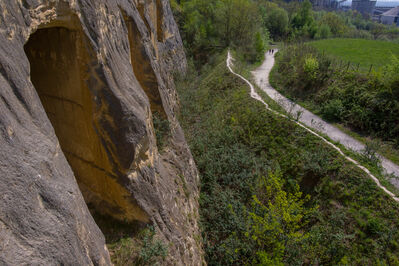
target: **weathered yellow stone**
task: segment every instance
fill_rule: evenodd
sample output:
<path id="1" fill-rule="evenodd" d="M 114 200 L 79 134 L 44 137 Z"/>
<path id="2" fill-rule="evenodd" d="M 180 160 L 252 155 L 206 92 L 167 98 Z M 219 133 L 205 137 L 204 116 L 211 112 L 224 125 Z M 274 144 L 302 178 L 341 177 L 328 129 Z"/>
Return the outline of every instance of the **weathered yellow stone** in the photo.
<path id="1" fill-rule="evenodd" d="M 90 43 L 82 30 L 78 26 L 77 18 L 72 15 L 64 15 L 62 19 L 46 24 L 34 33 L 25 47 L 31 66 L 31 78 L 49 118 L 54 128 L 62 149 L 73 171 L 87 203 L 93 205 L 97 211 L 109 214 L 122 220 L 137 220 L 145 222 L 149 221 L 148 215 L 135 203 L 131 194 L 124 186 L 118 183 L 118 173 L 124 173 L 127 169 L 114 169 L 118 162 L 109 162 L 118 158 L 110 158 L 111 154 L 105 150 L 104 141 L 106 141 L 109 149 L 112 143 L 99 137 L 96 117 L 93 91 L 98 88 L 89 87 L 88 84 L 101 84 L 101 79 L 95 75 L 96 60 L 94 52 L 90 50 Z M 102 108 L 107 108 L 102 101 Z M 91 82 L 90 79 L 96 79 L 96 82 Z"/>
<path id="2" fill-rule="evenodd" d="M 147 56 L 143 46 L 142 37 L 139 31 L 135 22 L 131 18 L 124 15 L 125 22 L 128 29 L 128 35 L 130 47 L 131 58 L 131 62 L 135 76 L 148 97 L 150 101 L 151 110 L 153 113 L 156 112 L 166 117 L 165 112 L 163 108 L 162 99 L 159 90 L 157 78 L 151 65 L 151 62 Z"/>

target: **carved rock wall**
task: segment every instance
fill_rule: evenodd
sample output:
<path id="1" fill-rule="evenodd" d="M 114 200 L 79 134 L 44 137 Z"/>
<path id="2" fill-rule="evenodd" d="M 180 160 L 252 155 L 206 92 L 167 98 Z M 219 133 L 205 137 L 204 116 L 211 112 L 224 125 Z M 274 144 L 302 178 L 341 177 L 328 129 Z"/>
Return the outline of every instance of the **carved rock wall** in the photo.
<path id="1" fill-rule="evenodd" d="M 198 175 L 191 155 L 176 117 L 178 105 L 172 74 L 176 71 L 185 71 L 186 63 L 181 40 L 167 0 L 24 0 L 18 1 L 0 0 L 0 138 L 0 264 L 110 264 L 109 255 L 105 245 L 104 237 L 91 216 L 86 203 L 97 211 L 122 220 L 153 224 L 162 238 L 169 243 L 168 264 L 199 264 L 203 261 L 198 224 Z M 170 121 L 171 132 L 167 147 L 160 153 L 157 148 L 152 118 L 153 111 Z"/>

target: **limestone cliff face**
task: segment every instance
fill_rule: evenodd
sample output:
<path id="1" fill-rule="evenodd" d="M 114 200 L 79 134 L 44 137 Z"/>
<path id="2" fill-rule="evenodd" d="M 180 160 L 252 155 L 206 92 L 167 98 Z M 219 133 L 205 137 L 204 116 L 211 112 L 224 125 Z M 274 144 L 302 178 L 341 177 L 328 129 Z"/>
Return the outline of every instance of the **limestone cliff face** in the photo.
<path id="1" fill-rule="evenodd" d="M 90 214 L 87 204 L 98 212 L 126 221 L 137 221 L 154 225 L 161 237 L 168 242 L 169 251 L 168 264 L 201 264 L 202 252 L 197 221 L 198 215 L 198 175 L 191 155 L 176 117 L 177 97 L 173 83 L 172 73 L 185 71 L 186 63 L 181 40 L 167 0 L 0 0 L 0 198 L 0 264 L 27 264 L 108 265 L 110 261 L 103 235 Z M 154 112 L 170 122 L 170 135 L 166 146 L 161 153 L 157 148 L 152 116 Z"/>

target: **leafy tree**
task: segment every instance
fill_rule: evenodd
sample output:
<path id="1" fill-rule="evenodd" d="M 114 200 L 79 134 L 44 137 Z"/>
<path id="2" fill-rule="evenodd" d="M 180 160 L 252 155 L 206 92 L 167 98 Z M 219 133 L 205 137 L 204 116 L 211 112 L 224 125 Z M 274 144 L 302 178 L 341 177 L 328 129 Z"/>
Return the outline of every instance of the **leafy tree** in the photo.
<path id="1" fill-rule="evenodd" d="M 264 36 L 259 32 L 257 32 L 255 36 L 255 44 L 256 58 L 259 62 L 260 61 L 263 59 L 264 53 L 266 49 L 266 41 Z"/>
<path id="2" fill-rule="evenodd" d="M 259 43 L 257 37 L 257 33 L 263 32 L 262 27 L 262 21 L 258 7 L 253 0 L 188 0 L 184 1 L 173 1 L 172 5 L 178 21 L 183 40 L 189 56 L 193 56 L 196 61 L 202 63 L 206 62 L 208 57 L 214 53 L 219 52 L 223 49 L 230 46 L 239 47 L 249 60 L 256 60 L 258 52 L 257 47 Z M 262 36 L 263 40 L 267 39 Z"/>
<path id="3" fill-rule="evenodd" d="M 220 1 L 200 0 L 191 0 L 182 3 L 182 17 L 181 22 L 182 34 L 185 46 L 189 53 L 199 59 L 203 54 L 219 44 L 215 22 L 216 18 L 215 10 L 220 5 Z"/>
<path id="4" fill-rule="evenodd" d="M 347 30 L 347 28 L 344 21 L 335 13 L 333 12 L 328 12 L 322 17 L 321 22 L 322 24 L 326 25 L 330 28 L 331 32 L 334 36 L 342 36 Z"/>
<path id="5" fill-rule="evenodd" d="M 285 253 L 285 249 L 289 246 L 296 245 L 305 239 L 308 235 L 301 233 L 301 227 L 306 224 L 304 217 L 315 210 L 311 208 L 305 208 L 304 204 L 310 199 L 309 195 L 303 198 L 298 185 L 295 185 L 292 193 L 286 192 L 283 188 L 282 176 L 278 173 L 270 173 L 268 177 L 261 178 L 258 187 L 258 194 L 253 196 L 252 210 L 249 214 L 248 230 L 246 234 L 256 246 L 258 263 L 262 265 L 282 265 Z"/>
<path id="6" fill-rule="evenodd" d="M 298 13 L 294 14 L 292 19 L 291 22 L 292 29 L 295 36 L 305 38 L 303 37 L 313 38 L 315 35 L 317 31 L 317 27 L 315 22 L 313 13 L 312 9 L 312 5 L 309 0 L 305 0 L 302 4 L 300 9 Z"/>
<path id="7" fill-rule="evenodd" d="M 289 22 L 288 14 L 284 9 L 277 7 L 271 9 L 265 19 L 265 25 L 274 39 L 278 39 L 283 37 L 287 34 L 288 28 L 288 20 Z"/>
<path id="8" fill-rule="evenodd" d="M 254 2 L 250 0 L 221 0 L 220 8 L 217 12 L 218 21 L 217 22 L 217 28 L 221 29 L 220 35 L 224 40 L 226 46 L 233 44 L 239 46 L 251 45 L 254 40 L 255 34 L 259 31 L 261 24 L 260 13 L 259 15 L 258 9 Z"/>
<path id="9" fill-rule="evenodd" d="M 314 23 L 313 11 L 312 10 L 312 5 L 309 0 L 305 0 L 302 4 L 300 9 L 299 12 L 294 15 L 291 23 L 294 28 L 299 29 L 307 25 Z"/>

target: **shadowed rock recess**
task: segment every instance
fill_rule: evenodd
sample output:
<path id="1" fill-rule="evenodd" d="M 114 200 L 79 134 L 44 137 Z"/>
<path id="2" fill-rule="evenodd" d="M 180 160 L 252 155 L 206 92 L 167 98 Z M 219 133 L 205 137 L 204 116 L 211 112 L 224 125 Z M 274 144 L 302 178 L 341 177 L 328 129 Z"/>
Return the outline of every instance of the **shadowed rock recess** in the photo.
<path id="1" fill-rule="evenodd" d="M 110 259 L 103 235 L 91 215 L 90 210 L 123 221 L 153 225 L 161 239 L 167 243 L 169 254 L 165 263 L 176 265 L 199 265 L 203 260 L 198 223 L 198 173 L 176 117 L 178 106 L 172 73 L 186 71 L 186 61 L 179 33 L 167 0 L 71 0 L 67 1 L 49 0 L 0 0 L 2 13 L 0 19 L 0 264 L 18 265 L 23 264 L 110 265 Z M 152 116 L 156 112 L 161 118 L 169 120 L 170 132 L 162 152 L 157 148 Z"/>

